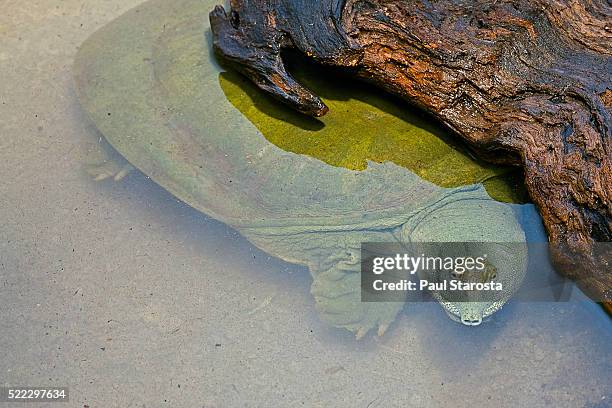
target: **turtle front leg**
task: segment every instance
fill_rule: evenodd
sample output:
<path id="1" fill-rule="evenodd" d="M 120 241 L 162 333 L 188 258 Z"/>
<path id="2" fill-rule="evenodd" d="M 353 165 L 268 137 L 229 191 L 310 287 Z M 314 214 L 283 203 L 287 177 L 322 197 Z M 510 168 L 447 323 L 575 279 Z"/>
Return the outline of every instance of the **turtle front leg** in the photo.
<path id="1" fill-rule="evenodd" d="M 383 336 L 390 325 L 404 306 L 404 302 L 361 302 L 361 286 L 360 263 L 349 260 L 342 260 L 333 267 L 321 273 L 313 273 L 314 279 L 311 290 L 316 302 L 316 307 L 322 319 L 333 326 L 353 332 L 358 340 L 362 338 L 371 330 L 376 330 L 379 336 Z"/>

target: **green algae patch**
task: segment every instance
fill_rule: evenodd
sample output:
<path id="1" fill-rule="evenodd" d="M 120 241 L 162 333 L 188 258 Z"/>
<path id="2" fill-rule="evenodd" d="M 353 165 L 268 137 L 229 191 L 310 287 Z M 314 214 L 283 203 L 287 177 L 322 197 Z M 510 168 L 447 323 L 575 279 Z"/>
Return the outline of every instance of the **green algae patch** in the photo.
<path id="1" fill-rule="evenodd" d="M 496 200 L 506 202 L 524 202 L 525 198 L 522 183 L 516 181 L 518 176 L 513 168 L 490 165 L 474 160 L 465 148 L 453 141 L 446 130 L 436 126 L 434 120 L 424 116 L 415 108 L 405 102 L 365 84 L 332 74 L 310 64 L 300 63 L 291 67 L 291 72 L 298 80 L 320 96 L 330 109 L 329 114 L 317 119 L 297 113 L 259 90 L 247 79 L 232 71 L 220 74 L 220 85 L 229 101 L 257 127 L 267 140 L 284 150 L 313 157 L 331 165 L 354 170 L 363 170 L 367 168 L 367 161 L 380 162 L 391 161 L 410 170 L 422 178 L 442 187 L 450 188 L 483 182 L 489 194 Z"/>

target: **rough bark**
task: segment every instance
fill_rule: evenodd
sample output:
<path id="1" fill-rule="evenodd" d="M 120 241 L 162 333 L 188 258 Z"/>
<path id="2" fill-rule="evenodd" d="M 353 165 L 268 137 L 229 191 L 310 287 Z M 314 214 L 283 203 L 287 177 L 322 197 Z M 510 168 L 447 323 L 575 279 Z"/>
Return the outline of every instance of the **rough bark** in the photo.
<path id="1" fill-rule="evenodd" d="M 346 68 L 350 74 L 367 80 L 408 100 L 432 114 L 463 138 L 477 154 L 488 161 L 524 166 L 526 185 L 543 218 L 553 248 L 553 258 L 559 270 L 572 279 L 596 301 L 612 301 L 612 278 L 609 246 L 595 243 L 612 241 L 612 11 L 607 0 L 303 0 L 232 0 L 229 14 L 219 5 L 211 14 L 215 51 L 263 89 L 305 114 L 320 116 L 328 110 L 318 97 L 300 85 L 284 69 L 281 52 L 285 49 L 296 49 L 323 64 Z"/>

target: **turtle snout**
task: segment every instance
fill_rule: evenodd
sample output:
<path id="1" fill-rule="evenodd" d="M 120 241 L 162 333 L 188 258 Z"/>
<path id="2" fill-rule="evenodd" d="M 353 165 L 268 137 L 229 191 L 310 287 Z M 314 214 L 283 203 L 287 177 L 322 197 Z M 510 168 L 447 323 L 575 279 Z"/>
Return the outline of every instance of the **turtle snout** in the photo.
<path id="1" fill-rule="evenodd" d="M 462 315 L 461 319 L 461 323 L 468 326 L 477 326 L 481 324 L 482 322 L 482 318 L 480 317 L 463 317 Z"/>
<path id="2" fill-rule="evenodd" d="M 479 326 L 483 321 L 484 311 L 488 305 L 483 302 L 465 302 L 460 305 L 460 311 L 459 315 L 461 323 L 467 326 Z"/>

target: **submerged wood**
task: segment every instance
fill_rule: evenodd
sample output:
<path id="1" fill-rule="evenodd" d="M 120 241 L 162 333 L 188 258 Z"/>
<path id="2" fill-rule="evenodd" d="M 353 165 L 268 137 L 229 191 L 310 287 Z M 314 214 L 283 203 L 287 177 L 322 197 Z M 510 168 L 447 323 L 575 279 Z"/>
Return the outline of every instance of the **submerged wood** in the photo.
<path id="1" fill-rule="evenodd" d="M 218 5 L 210 15 L 215 51 L 263 89 L 303 113 L 314 116 L 324 115 L 328 109 L 319 97 L 293 79 L 284 68 L 282 50 L 295 49 L 323 64 L 343 68 L 352 75 L 369 81 L 389 92 L 399 95 L 432 114 L 456 133 L 482 158 L 491 162 L 523 166 L 525 174 L 525 184 L 533 201 L 537 204 L 554 248 L 553 258 L 558 269 L 573 280 L 595 300 L 604 301 L 609 311 L 612 299 L 611 253 L 606 246 L 597 246 L 596 242 L 612 242 L 612 10 L 607 0 L 501 0 L 497 1 L 419 0 L 231 0 L 231 11 Z"/>

